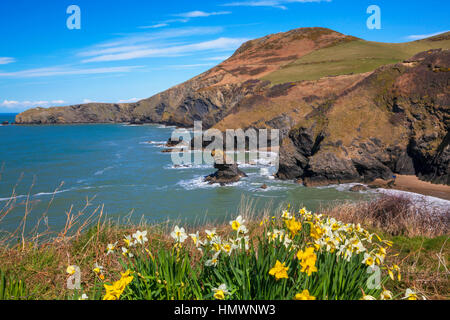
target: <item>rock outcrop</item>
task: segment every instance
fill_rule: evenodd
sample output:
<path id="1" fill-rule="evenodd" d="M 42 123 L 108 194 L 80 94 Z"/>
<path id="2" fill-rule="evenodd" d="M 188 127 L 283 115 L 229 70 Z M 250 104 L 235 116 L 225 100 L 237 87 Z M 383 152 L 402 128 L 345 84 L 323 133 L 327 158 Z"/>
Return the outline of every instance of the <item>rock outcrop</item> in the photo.
<path id="1" fill-rule="evenodd" d="M 239 169 L 237 164 L 232 161 L 230 161 L 224 153 L 220 151 L 213 151 L 212 155 L 215 161 L 214 168 L 218 170 L 215 173 L 205 177 L 205 181 L 211 184 L 215 184 L 217 183 L 223 186 L 229 184 L 237 182 L 243 177 L 248 177 L 245 173 Z"/>
<path id="2" fill-rule="evenodd" d="M 327 106 L 313 111 L 297 124 L 284 141 L 280 151 L 280 168 L 277 176 L 282 179 L 302 180 L 306 186 L 351 182 L 358 181 L 369 182 L 379 178 L 389 181 L 395 173 L 404 174 L 415 174 L 423 179 L 437 183 L 450 184 L 450 134 L 450 94 L 448 84 L 450 80 L 450 50 L 431 50 L 417 55 L 403 63 L 381 67 L 353 87 L 329 102 Z"/>

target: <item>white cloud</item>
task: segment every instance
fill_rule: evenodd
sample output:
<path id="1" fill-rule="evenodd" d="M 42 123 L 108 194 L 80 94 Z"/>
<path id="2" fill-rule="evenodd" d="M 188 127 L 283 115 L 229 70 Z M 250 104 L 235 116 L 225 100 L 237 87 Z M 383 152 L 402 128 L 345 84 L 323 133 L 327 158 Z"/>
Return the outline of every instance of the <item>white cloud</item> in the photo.
<path id="1" fill-rule="evenodd" d="M 62 100 L 44 101 L 24 101 L 8 100 L 4 100 L 4 101 L 0 103 L 0 107 L 4 107 L 8 109 L 19 109 L 35 107 L 48 107 L 51 105 L 58 104 L 62 104 L 66 101 Z"/>
<path id="2" fill-rule="evenodd" d="M 3 65 L 13 63 L 16 61 L 14 58 L 8 57 L 0 57 L 0 65 Z"/>
<path id="3" fill-rule="evenodd" d="M 407 39 L 412 40 L 419 40 L 435 36 L 448 32 L 449 32 L 448 29 L 447 31 L 443 31 L 435 33 L 430 34 L 416 35 L 411 35 L 406 37 Z"/>
<path id="4" fill-rule="evenodd" d="M 209 66 L 213 66 L 215 64 L 210 63 L 206 63 L 204 64 L 192 64 L 178 65 L 174 65 L 168 66 L 168 68 L 177 69 L 187 69 L 203 67 Z"/>
<path id="5" fill-rule="evenodd" d="M 286 4 L 297 3 L 315 3 L 326 2 L 330 2 L 333 0 L 256 0 L 252 1 L 242 1 L 227 3 L 222 6 L 237 6 L 260 7 L 271 7 L 286 10 L 288 9 L 286 5 Z"/>
<path id="6" fill-rule="evenodd" d="M 227 15 L 233 13 L 229 11 L 212 12 L 196 11 L 190 11 L 192 12 L 187 12 L 174 15 L 186 18 L 192 18 L 205 17 L 221 15 Z"/>
<path id="7" fill-rule="evenodd" d="M 118 103 L 131 103 L 136 102 L 144 99 L 140 98 L 131 98 L 129 99 L 119 100 Z"/>
<path id="8" fill-rule="evenodd" d="M 153 29 L 165 27 L 170 25 L 167 23 L 159 23 L 154 25 L 148 26 L 144 26 L 138 27 L 141 29 Z"/>
<path id="9" fill-rule="evenodd" d="M 47 77 L 53 76 L 76 75 L 103 74 L 114 73 L 123 73 L 130 72 L 142 67 L 143 66 L 125 66 L 123 67 L 115 67 L 93 68 L 79 68 L 57 67 L 40 68 L 34 69 L 29 69 L 20 71 L 10 72 L 0 72 L 0 77 L 11 78 L 24 78 Z"/>
<path id="10" fill-rule="evenodd" d="M 218 56 L 211 57 L 205 58 L 201 59 L 203 60 L 208 61 L 222 61 L 226 60 L 231 57 L 231 53 L 230 55 Z"/>
<path id="11" fill-rule="evenodd" d="M 216 39 L 192 44 L 182 45 L 178 45 L 163 47 L 150 47 L 127 51 L 125 50 L 118 50 L 118 53 L 106 54 L 100 54 L 91 58 L 81 61 L 84 63 L 94 62 L 117 61 L 129 60 L 141 58 L 158 57 L 166 57 L 182 55 L 205 51 L 214 51 L 233 50 L 240 46 L 244 42 L 248 40 L 243 38 L 228 38 L 223 37 Z"/>

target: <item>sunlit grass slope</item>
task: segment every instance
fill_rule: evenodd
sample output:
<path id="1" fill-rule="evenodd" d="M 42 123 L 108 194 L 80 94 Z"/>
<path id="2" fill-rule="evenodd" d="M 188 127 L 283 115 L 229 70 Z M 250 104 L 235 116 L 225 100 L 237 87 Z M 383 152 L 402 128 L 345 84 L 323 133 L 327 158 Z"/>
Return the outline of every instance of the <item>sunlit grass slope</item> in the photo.
<path id="1" fill-rule="evenodd" d="M 450 31 L 437 37 L 423 40 L 405 43 L 385 43 L 371 42 L 359 39 L 349 42 L 342 43 L 315 51 L 295 61 L 284 66 L 278 70 L 262 78 L 270 81 L 274 84 L 278 84 L 295 81 L 310 80 L 316 80 L 328 76 L 335 76 L 349 74 L 357 74 L 372 71 L 383 65 L 397 63 L 409 58 L 418 53 L 426 50 L 439 48 L 450 49 Z"/>

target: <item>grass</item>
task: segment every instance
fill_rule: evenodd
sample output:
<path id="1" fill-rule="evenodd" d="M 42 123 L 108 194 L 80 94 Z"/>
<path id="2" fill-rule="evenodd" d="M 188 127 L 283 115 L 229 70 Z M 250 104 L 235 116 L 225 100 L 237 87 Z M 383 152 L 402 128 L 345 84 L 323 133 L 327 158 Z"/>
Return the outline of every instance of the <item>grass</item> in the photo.
<path id="1" fill-rule="evenodd" d="M 295 61 L 284 66 L 280 69 L 262 78 L 276 84 L 306 80 L 315 80 L 329 76 L 336 76 L 350 74 L 357 74 L 372 71 L 384 65 L 398 63 L 420 52 L 432 49 L 441 48 L 450 49 L 450 40 L 432 41 L 424 40 L 398 44 L 371 42 L 359 39 L 350 42 L 346 42 L 333 46 L 320 49 L 313 52 Z"/>
<path id="2" fill-rule="evenodd" d="M 295 255 L 298 250 L 287 249 L 281 241 L 274 244 L 268 241 L 268 233 L 277 228 L 290 233 L 282 221 L 277 219 L 276 225 L 260 225 L 260 221 L 275 215 L 279 216 L 280 212 L 269 208 L 262 212 L 255 212 L 252 202 L 243 202 L 236 215 L 246 216 L 250 247 L 231 256 L 223 255 L 217 268 L 209 269 L 203 266 L 214 254 L 213 245 L 197 248 L 189 238 L 178 250 L 170 234 L 175 222 L 148 225 L 144 221 L 137 225 L 127 220 L 118 223 L 102 217 L 100 210 L 90 209 L 97 213 L 85 231 L 79 232 L 81 222 L 65 232 L 58 232 L 36 243 L 34 235 L 24 236 L 25 241 L 7 245 L 4 241 L 0 248 L 0 269 L 12 279 L 12 283 L 23 283 L 24 299 L 77 299 L 81 293 L 67 290 L 67 265 L 77 265 L 81 268 L 83 292 L 88 293 L 90 299 L 100 299 L 106 294 L 102 283 L 115 284 L 120 273 L 128 269 L 133 271 L 134 278 L 123 292 L 122 299 L 213 299 L 214 289 L 224 282 L 232 294 L 231 299 L 292 299 L 294 295 L 307 288 L 310 294 L 318 298 L 359 299 L 366 279 L 361 270 L 363 256 L 358 256 L 349 264 L 333 265 L 334 255 L 328 252 L 317 253 L 317 264 L 319 271 L 309 277 L 302 273 Z M 403 281 L 385 281 L 385 287 L 396 294 L 401 294 L 409 287 L 430 299 L 449 299 L 448 261 L 449 257 L 448 224 L 445 220 L 433 224 L 437 229 L 431 232 L 426 226 L 427 220 L 420 215 L 413 215 L 408 211 L 406 202 L 394 197 L 386 197 L 370 202 L 337 204 L 320 212 L 344 223 L 360 223 L 369 230 L 394 243 L 386 259 L 386 265 L 400 265 Z M 134 247 L 135 258 L 126 258 L 119 253 L 106 255 L 107 245 L 118 241 L 122 247 L 124 236 L 133 234 L 138 230 L 146 230 L 150 252 Z M 224 244 L 236 237 L 228 224 L 210 223 L 187 231 L 192 232 L 198 231 L 205 242 L 205 230 L 216 229 Z M 290 267 L 289 280 L 274 281 L 268 272 L 274 265 L 277 259 Z M 308 223 L 300 217 L 303 227 L 293 242 L 304 250 L 309 237 Z M 95 263 L 101 264 L 104 268 L 102 281 L 92 270 Z M 365 289 L 365 293 L 378 297 L 380 292 Z M 249 282 L 258 283 L 256 287 L 245 285 Z M 348 282 L 333 282 L 342 277 Z M 326 283 L 326 288 L 319 287 L 318 283 Z M 382 277 L 386 280 L 386 269 Z M 92 215 L 86 210 L 83 214 Z"/>

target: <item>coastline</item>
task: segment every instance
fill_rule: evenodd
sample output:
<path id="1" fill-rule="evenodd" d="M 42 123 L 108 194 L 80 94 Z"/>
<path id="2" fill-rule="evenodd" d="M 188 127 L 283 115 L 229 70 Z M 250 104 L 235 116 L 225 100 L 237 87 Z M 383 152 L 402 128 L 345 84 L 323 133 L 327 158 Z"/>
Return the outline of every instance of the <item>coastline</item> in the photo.
<path id="1" fill-rule="evenodd" d="M 420 180 L 418 177 L 410 175 L 397 175 L 395 183 L 392 187 L 392 189 L 420 194 L 427 196 L 430 196 L 450 201 L 450 186 L 444 185 L 434 184 Z"/>

